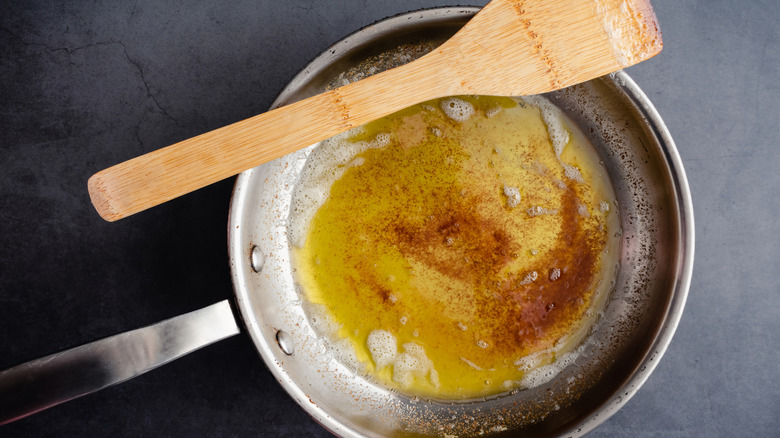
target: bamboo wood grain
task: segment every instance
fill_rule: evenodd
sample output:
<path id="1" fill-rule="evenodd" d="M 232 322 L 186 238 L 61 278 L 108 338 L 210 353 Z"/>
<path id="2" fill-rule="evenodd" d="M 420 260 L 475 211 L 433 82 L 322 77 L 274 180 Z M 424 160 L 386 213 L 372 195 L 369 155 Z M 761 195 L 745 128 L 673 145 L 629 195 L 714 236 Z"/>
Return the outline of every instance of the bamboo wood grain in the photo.
<path id="1" fill-rule="evenodd" d="M 100 171 L 89 179 L 88 188 L 94 207 L 105 220 L 114 221 L 167 201 L 350 129 L 417 103 L 434 98 L 462 94 L 475 94 L 515 96 L 549 92 L 607 74 L 654 56 L 663 48 L 660 33 L 649 0 L 493 0 L 448 41 L 427 55 L 408 64 L 163 148 Z"/>

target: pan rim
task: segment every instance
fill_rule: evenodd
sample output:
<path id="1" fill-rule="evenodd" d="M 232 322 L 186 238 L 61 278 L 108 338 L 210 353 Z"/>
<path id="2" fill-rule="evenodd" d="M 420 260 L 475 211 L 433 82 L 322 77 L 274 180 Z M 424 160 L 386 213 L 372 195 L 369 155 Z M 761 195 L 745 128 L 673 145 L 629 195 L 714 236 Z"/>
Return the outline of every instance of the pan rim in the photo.
<path id="1" fill-rule="evenodd" d="M 661 327 L 648 350 L 651 354 L 646 355 L 639 365 L 642 370 L 631 374 L 630 379 L 598 409 L 599 415 L 587 419 L 569 433 L 577 436 L 585 434 L 604 422 L 632 397 L 649 377 L 671 342 L 682 315 L 691 281 L 693 265 L 695 238 L 692 199 L 682 161 L 669 131 L 654 106 L 634 81 L 624 71 L 610 75 L 610 80 L 624 92 L 640 110 L 649 127 L 659 139 L 665 162 L 672 174 L 678 221 L 677 231 L 681 241 L 681 250 L 677 256 L 676 281 Z M 269 369 L 285 390 L 306 412 L 326 429 L 340 436 L 360 436 L 358 432 L 313 404 L 306 394 L 282 368 L 274 365 L 276 345 L 270 345 L 261 333 L 262 327 L 249 303 L 249 293 L 244 280 L 250 273 L 248 269 L 249 252 L 241 240 L 240 226 L 246 204 L 243 200 L 243 194 L 255 168 L 239 175 L 236 181 L 230 207 L 228 222 L 228 244 L 231 272 L 239 314 L 252 340 Z M 348 42 L 370 32 L 380 33 L 406 23 L 410 19 L 428 19 L 452 14 L 473 15 L 480 9 L 475 7 L 445 7 L 413 11 L 385 19 L 354 32 L 324 51 L 300 71 L 287 85 L 272 104 L 271 109 L 289 102 L 294 89 L 319 70 L 318 64 L 329 64 L 337 53 L 347 48 Z"/>

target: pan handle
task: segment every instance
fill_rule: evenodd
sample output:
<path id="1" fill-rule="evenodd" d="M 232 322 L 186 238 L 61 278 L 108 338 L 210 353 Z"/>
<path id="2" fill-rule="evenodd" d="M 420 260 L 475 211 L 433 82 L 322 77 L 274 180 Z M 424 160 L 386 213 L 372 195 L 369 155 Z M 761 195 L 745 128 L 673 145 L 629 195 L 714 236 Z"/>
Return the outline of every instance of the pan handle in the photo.
<path id="1" fill-rule="evenodd" d="M 14 421 L 56 405 L 99 390 L 135 377 L 207 345 L 240 333 L 228 300 L 145 327 L 106 338 L 16 366 L 0 372 L 0 425 Z"/>

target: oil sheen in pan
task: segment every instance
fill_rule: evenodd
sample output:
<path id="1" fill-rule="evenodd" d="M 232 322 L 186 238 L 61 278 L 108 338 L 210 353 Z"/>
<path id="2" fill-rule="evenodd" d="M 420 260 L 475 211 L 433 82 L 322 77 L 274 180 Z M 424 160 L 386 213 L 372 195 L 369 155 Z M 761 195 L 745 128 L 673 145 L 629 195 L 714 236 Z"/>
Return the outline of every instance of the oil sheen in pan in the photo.
<path id="1" fill-rule="evenodd" d="M 322 143 L 310 156 L 293 194 L 290 233 L 297 278 L 305 295 L 309 317 L 319 334 L 328 338 L 338 359 L 368 378 L 410 395 L 442 400 L 475 399 L 544 384 L 575 359 L 608 294 L 616 261 L 618 220 L 614 194 L 605 169 L 583 135 L 549 101 L 537 96 L 516 99 L 479 96 L 463 96 L 425 102 Z"/>

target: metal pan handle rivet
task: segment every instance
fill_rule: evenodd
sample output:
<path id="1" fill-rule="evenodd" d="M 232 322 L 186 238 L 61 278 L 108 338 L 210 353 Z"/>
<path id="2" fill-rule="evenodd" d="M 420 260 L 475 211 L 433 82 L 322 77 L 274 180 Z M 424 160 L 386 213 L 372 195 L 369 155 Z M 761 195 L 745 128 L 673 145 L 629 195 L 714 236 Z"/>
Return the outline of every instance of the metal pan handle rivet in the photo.
<path id="1" fill-rule="evenodd" d="M 294 345 L 293 340 L 291 335 L 285 331 L 279 330 L 276 334 L 276 339 L 279 346 L 282 351 L 288 356 L 294 354 Z"/>
<path id="2" fill-rule="evenodd" d="M 250 257 L 251 266 L 254 271 L 258 273 L 262 270 L 265 260 L 265 256 L 258 246 L 253 246 L 251 253 L 251 259 Z"/>

